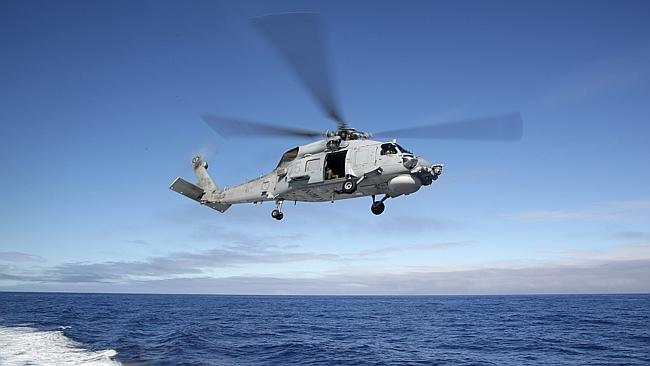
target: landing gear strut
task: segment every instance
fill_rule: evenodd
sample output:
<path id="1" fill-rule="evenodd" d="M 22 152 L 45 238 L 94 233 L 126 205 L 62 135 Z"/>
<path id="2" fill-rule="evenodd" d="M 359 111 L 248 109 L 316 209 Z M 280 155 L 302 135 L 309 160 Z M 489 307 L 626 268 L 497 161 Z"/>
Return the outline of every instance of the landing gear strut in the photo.
<path id="1" fill-rule="evenodd" d="M 282 220 L 283 216 L 282 208 L 283 202 L 283 200 L 280 200 L 276 201 L 276 206 L 277 208 L 272 211 L 271 216 L 275 219 L 279 221 L 280 220 Z"/>
<path id="2" fill-rule="evenodd" d="M 385 207 L 384 202 L 384 201 L 388 199 L 390 197 L 386 194 L 380 201 L 376 201 L 375 196 L 376 195 L 372 195 L 372 198 L 373 202 L 371 206 L 371 212 L 376 215 L 379 215 L 384 212 Z"/>

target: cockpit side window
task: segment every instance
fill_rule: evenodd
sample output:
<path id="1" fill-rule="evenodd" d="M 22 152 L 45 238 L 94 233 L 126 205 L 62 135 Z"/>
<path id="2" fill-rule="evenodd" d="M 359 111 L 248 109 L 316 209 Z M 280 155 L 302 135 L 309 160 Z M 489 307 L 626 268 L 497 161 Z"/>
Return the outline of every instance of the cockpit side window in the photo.
<path id="1" fill-rule="evenodd" d="M 396 154 L 398 153 L 397 148 L 394 143 L 386 143 L 381 145 L 381 155 L 389 155 Z"/>
<path id="2" fill-rule="evenodd" d="M 291 161 L 295 159 L 298 155 L 299 149 L 300 148 L 296 147 L 284 153 L 280 161 L 277 166 L 278 167 L 279 167 L 286 164 L 286 163 Z"/>

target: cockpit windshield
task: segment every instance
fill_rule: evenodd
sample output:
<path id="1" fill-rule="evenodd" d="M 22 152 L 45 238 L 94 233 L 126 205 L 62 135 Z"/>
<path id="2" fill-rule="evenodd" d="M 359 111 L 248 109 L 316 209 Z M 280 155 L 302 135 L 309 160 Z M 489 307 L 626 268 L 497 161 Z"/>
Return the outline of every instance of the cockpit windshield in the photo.
<path id="1" fill-rule="evenodd" d="M 284 153 L 281 159 L 276 168 L 278 168 L 293 160 L 297 157 L 299 150 L 298 146 Z"/>
<path id="2" fill-rule="evenodd" d="M 399 144 L 395 144 L 399 149 L 402 153 L 409 154 L 413 155 L 412 154 L 411 152 L 404 148 L 400 145 Z"/>

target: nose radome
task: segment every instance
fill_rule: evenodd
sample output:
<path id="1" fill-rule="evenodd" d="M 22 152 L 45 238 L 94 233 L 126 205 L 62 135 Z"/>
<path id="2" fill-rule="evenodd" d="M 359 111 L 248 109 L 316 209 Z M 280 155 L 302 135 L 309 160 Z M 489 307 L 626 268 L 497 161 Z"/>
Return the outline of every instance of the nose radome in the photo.
<path id="1" fill-rule="evenodd" d="M 403 174 L 395 177 L 391 179 L 388 183 L 388 190 L 391 197 L 396 197 L 402 195 L 407 195 L 415 192 L 421 188 L 422 184 L 421 180 L 415 175 L 411 174 Z"/>

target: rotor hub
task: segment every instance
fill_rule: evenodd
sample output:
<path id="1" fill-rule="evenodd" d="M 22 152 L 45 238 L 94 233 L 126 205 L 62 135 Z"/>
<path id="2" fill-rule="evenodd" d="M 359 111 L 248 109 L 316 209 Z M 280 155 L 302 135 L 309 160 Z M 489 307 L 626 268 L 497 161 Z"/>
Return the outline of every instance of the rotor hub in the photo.
<path id="1" fill-rule="evenodd" d="M 366 139 L 370 137 L 368 133 L 361 131 L 359 131 L 353 128 L 340 128 L 335 131 L 333 135 L 335 136 L 339 136 L 342 140 L 346 141 L 349 140 L 353 140 Z"/>

